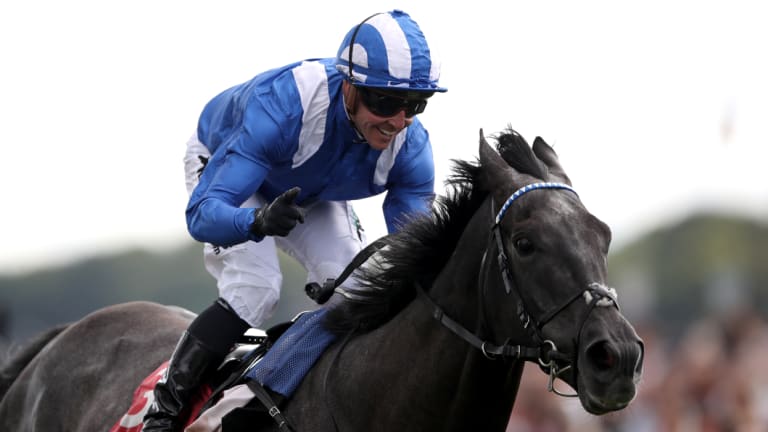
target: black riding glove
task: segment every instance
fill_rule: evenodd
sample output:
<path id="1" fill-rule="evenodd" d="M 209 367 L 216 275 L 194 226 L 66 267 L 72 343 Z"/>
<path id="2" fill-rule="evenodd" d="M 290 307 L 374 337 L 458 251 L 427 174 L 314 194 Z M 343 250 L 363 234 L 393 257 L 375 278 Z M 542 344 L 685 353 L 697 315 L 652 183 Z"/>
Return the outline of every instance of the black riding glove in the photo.
<path id="1" fill-rule="evenodd" d="M 273 202 L 266 206 L 255 210 L 255 219 L 250 228 L 251 232 L 259 236 L 286 236 L 297 224 L 304 222 L 304 210 L 293 202 L 300 192 L 300 187 L 294 187 L 276 198 Z"/>

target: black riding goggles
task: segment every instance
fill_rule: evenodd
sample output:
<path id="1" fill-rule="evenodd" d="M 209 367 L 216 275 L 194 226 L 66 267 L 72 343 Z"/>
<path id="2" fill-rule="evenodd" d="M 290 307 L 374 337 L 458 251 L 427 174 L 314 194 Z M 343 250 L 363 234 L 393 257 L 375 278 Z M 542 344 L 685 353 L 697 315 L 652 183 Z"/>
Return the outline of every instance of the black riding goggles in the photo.
<path id="1" fill-rule="evenodd" d="M 360 96 L 363 103 L 369 111 L 378 116 L 383 117 L 392 117 L 401 111 L 405 111 L 405 117 L 410 118 L 425 111 L 427 100 L 432 94 L 431 92 L 417 92 L 399 91 L 385 92 L 359 86 L 354 86 Z M 412 98 L 408 98 L 412 95 L 418 95 L 418 97 Z M 401 95 L 394 94 L 399 92 Z"/>

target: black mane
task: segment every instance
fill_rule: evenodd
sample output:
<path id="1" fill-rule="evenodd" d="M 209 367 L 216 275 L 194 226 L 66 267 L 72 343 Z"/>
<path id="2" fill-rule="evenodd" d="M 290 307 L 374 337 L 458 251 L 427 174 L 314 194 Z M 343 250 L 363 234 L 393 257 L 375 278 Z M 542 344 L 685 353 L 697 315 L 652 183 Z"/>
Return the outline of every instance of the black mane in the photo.
<path id="1" fill-rule="evenodd" d="M 446 182 L 448 193 L 436 199 L 430 214 L 412 218 L 400 231 L 387 237 L 388 246 L 379 252 L 379 259 L 387 265 L 362 269 L 356 272 L 358 282 L 370 290 L 365 301 L 346 301 L 340 306 L 332 308 L 326 317 L 325 324 L 330 330 L 342 333 L 353 329 L 370 330 L 385 323 L 400 311 L 415 297 L 417 284 L 428 290 L 451 256 L 465 227 L 478 209 L 494 185 L 483 184 L 482 167 L 478 160 L 472 161 L 452 160 L 453 165 L 452 174 Z M 526 140 L 512 129 L 508 128 L 499 135 L 492 137 L 501 156 L 516 170 L 540 178 L 547 178 L 546 166 L 536 158 Z"/>

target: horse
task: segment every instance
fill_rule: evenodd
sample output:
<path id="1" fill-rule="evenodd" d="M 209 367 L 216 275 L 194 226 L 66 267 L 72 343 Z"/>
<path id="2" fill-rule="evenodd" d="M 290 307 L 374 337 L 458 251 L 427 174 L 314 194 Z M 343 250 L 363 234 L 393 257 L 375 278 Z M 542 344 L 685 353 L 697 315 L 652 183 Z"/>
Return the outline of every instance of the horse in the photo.
<path id="1" fill-rule="evenodd" d="M 626 408 L 634 398 L 642 375 L 643 343 L 619 309 L 616 291 L 606 285 L 610 229 L 584 207 L 552 148 L 538 136 L 532 146 L 510 127 L 495 136 L 495 151 L 480 130 L 479 157 L 475 161 L 455 160 L 446 195 L 437 197 L 431 213 L 408 220 L 355 276 L 366 294 L 358 298 L 340 288 L 337 294 L 348 297 L 327 312 L 324 325 L 340 335 L 309 371 L 292 397 L 280 407 L 295 431 L 462 431 L 469 430 L 504 431 L 511 413 L 525 364 L 533 363 L 549 376 L 549 389 L 561 395 L 577 397 L 585 411 L 598 415 Z M 17 431 L 106 431 L 126 411 L 134 388 L 172 353 L 173 346 L 189 323 L 191 316 L 170 308 L 144 301 L 103 308 L 75 323 L 41 336 L 11 360 L 0 376 L 0 427 Z M 258 430 L 278 430 L 274 423 Z"/>

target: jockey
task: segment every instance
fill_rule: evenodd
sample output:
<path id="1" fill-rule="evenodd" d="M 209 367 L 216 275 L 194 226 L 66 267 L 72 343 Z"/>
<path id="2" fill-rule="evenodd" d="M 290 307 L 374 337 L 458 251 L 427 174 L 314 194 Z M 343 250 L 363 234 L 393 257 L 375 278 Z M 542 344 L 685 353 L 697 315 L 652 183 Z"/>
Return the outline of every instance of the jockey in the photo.
<path id="1" fill-rule="evenodd" d="M 187 143 L 185 159 L 186 183 L 190 197 L 186 211 L 188 229 L 193 238 L 204 243 L 204 265 L 217 281 L 218 299 L 194 320 L 178 342 L 164 378 L 155 386 L 155 401 L 144 419 L 144 431 L 169 431 L 178 429 L 177 417 L 211 369 L 217 367 L 244 331 L 269 319 L 278 301 L 282 279 L 277 256 L 277 247 L 294 257 L 307 269 L 309 286 L 337 277 L 366 243 L 364 232 L 349 202 L 386 192 L 383 211 L 389 233 L 396 231 L 409 215 L 428 212 L 434 195 L 434 164 L 428 132 L 416 116 L 423 111 L 433 93 L 447 91 L 438 85 L 440 69 L 417 23 L 405 12 L 395 10 L 370 16 L 348 32 L 335 58 L 309 59 L 267 71 L 214 97 L 202 111 L 196 132 Z"/>

